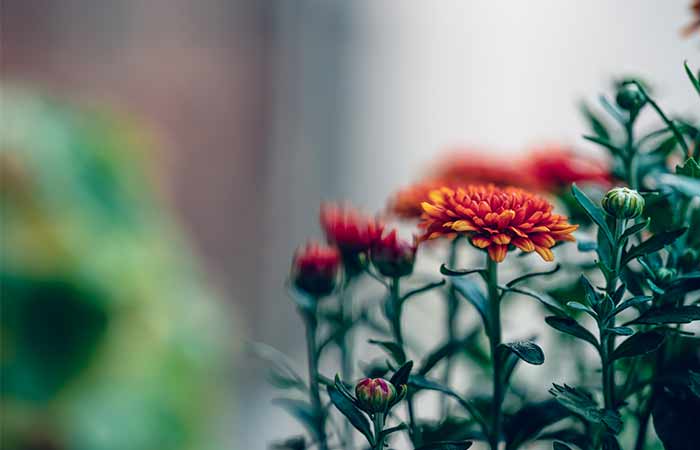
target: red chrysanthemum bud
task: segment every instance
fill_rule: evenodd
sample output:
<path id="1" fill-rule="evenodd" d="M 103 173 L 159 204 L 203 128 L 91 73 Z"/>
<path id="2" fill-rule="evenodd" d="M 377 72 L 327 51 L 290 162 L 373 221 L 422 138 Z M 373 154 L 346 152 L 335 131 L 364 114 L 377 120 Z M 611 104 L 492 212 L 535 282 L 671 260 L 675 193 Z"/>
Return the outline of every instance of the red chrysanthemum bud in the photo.
<path id="1" fill-rule="evenodd" d="M 344 256 L 355 254 L 369 250 L 371 246 L 374 242 L 381 234 L 383 227 L 376 219 L 366 216 L 351 208 L 347 207 L 340 207 L 334 204 L 324 204 L 321 208 L 320 221 L 327 240 L 331 244 L 336 245 Z"/>
<path id="2" fill-rule="evenodd" d="M 413 242 L 397 239 L 397 230 L 392 230 L 390 233 L 377 240 L 371 248 L 370 257 L 373 264 L 382 275 L 389 277 L 402 277 L 412 274 L 417 247 L 415 240 Z"/>
<path id="3" fill-rule="evenodd" d="M 389 381 L 379 378 L 365 378 L 356 384 L 355 392 L 359 405 L 365 412 L 372 413 L 381 413 L 386 412 L 388 408 L 392 406 L 397 398 L 397 391 L 394 385 Z"/>
<path id="4" fill-rule="evenodd" d="M 306 246 L 298 249 L 294 257 L 292 268 L 291 278 L 296 287 L 305 292 L 314 296 L 324 296 L 330 294 L 334 289 L 340 264 L 340 255 L 337 249 L 328 246 L 324 246 L 316 242 L 308 242 Z"/>

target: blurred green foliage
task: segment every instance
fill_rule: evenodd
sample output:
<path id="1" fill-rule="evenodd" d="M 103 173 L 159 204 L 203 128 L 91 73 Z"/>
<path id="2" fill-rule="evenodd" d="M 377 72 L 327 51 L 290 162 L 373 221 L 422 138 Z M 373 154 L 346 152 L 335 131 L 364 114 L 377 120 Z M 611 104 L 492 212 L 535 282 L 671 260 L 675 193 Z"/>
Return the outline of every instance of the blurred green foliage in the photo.
<path id="1" fill-rule="evenodd" d="M 197 265 L 150 184 L 145 155 L 152 155 L 153 144 L 140 129 L 122 118 L 87 109 L 79 109 L 29 91 L 3 87 L 3 119 L 0 123 L 0 225 L 2 232 L 0 341 L 2 378 L 0 412 L 3 424 L 3 449 L 133 450 L 222 448 L 214 429 L 223 422 L 222 413 L 231 380 L 226 380 L 231 340 L 226 334 L 229 315 L 207 287 Z"/>

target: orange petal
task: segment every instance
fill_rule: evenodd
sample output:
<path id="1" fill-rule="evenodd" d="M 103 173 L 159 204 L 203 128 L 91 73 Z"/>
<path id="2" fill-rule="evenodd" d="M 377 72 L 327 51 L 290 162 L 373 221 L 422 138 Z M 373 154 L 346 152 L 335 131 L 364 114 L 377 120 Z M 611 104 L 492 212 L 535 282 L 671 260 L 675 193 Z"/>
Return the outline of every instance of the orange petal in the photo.
<path id="1" fill-rule="evenodd" d="M 535 246 L 535 250 L 545 261 L 550 262 L 554 260 L 554 256 L 552 251 L 548 248 L 539 246 Z"/>
<path id="2" fill-rule="evenodd" d="M 477 229 L 474 225 L 474 224 L 469 221 L 465 220 L 456 220 L 458 221 L 454 221 L 451 225 L 451 228 L 455 231 L 463 232 L 472 231 L 477 231 Z"/>
<path id="3" fill-rule="evenodd" d="M 485 248 L 490 246 L 491 244 L 491 240 L 482 236 L 476 236 L 472 237 L 471 241 L 473 245 L 479 248 Z"/>
<path id="4" fill-rule="evenodd" d="M 508 235 L 503 233 L 499 233 L 492 237 L 492 241 L 496 244 L 502 245 L 506 245 L 510 243 L 512 238 Z"/>
<path id="5" fill-rule="evenodd" d="M 530 239 L 533 241 L 535 245 L 544 247 L 548 248 L 552 247 L 555 243 L 554 239 L 551 235 L 543 233 L 538 233 L 530 235 Z"/>
<path id="6" fill-rule="evenodd" d="M 508 250 L 508 245 L 491 245 L 488 249 L 488 253 L 490 258 L 494 261 L 498 263 L 502 262 L 505 258 L 507 254 Z"/>
<path id="7" fill-rule="evenodd" d="M 529 239 L 525 238 L 517 237 L 512 239 L 512 242 L 516 247 L 525 252 L 531 252 L 535 250 L 535 246 L 533 242 Z"/>
<path id="8" fill-rule="evenodd" d="M 443 208 L 439 207 L 438 207 L 427 202 L 423 202 L 422 201 L 421 206 L 424 212 L 425 212 L 429 215 L 434 217 L 438 217 L 438 218 L 442 216 Z"/>

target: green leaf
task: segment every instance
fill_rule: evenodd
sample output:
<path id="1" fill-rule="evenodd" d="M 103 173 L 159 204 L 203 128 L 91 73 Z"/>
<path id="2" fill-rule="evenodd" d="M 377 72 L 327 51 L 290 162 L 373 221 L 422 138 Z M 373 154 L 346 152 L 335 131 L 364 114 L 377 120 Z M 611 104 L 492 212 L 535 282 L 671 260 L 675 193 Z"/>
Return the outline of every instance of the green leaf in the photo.
<path id="1" fill-rule="evenodd" d="M 672 231 L 662 232 L 655 235 L 638 245 L 632 247 L 626 253 L 623 258 L 623 265 L 634 259 L 644 255 L 658 251 L 662 249 L 667 245 L 672 243 L 686 232 L 688 228 L 683 228 Z"/>
<path id="2" fill-rule="evenodd" d="M 268 375 L 268 381 L 274 386 L 281 389 L 291 389 L 295 388 L 302 391 L 307 389 L 306 383 L 301 375 L 293 368 L 293 364 L 288 357 L 278 350 L 266 344 L 254 342 L 250 344 L 250 350 L 253 355 L 267 362 L 271 365 Z"/>
<path id="3" fill-rule="evenodd" d="M 614 351 L 611 357 L 613 361 L 618 359 L 639 356 L 656 351 L 661 345 L 665 339 L 665 335 L 660 332 L 651 330 L 653 331 L 639 332 L 622 342 Z"/>
<path id="4" fill-rule="evenodd" d="M 641 296 L 636 296 L 628 299 L 624 301 L 617 306 L 613 312 L 613 315 L 616 315 L 629 308 L 644 304 L 652 300 L 652 297 L 643 295 Z"/>
<path id="5" fill-rule="evenodd" d="M 442 441 L 440 442 L 436 442 L 429 444 L 425 445 L 415 449 L 416 450 L 466 450 L 472 446 L 472 441 Z"/>
<path id="6" fill-rule="evenodd" d="M 499 348 L 503 351 L 509 351 L 516 355 L 517 357 L 526 362 L 533 365 L 540 365 L 544 363 L 544 353 L 538 345 L 531 341 L 517 341 L 515 342 L 499 344 Z"/>
<path id="7" fill-rule="evenodd" d="M 598 314 L 589 307 L 581 303 L 574 301 L 569 301 L 571 302 L 567 302 L 567 306 L 572 309 L 575 310 L 584 312 L 588 314 L 592 317 L 596 319 L 598 318 Z"/>
<path id="8" fill-rule="evenodd" d="M 622 450 L 620 445 L 617 439 L 613 434 L 609 433 L 604 433 L 602 441 L 602 450 Z"/>
<path id="9" fill-rule="evenodd" d="M 536 272 L 525 274 L 516 278 L 512 280 L 505 285 L 508 287 L 512 287 L 526 280 L 534 277 L 546 275 L 550 275 L 555 273 L 561 268 L 561 264 L 556 264 L 556 266 L 550 270 L 540 272 Z"/>
<path id="10" fill-rule="evenodd" d="M 403 302 L 407 300 L 412 297 L 442 286 L 446 285 L 446 280 L 443 279 L 439 281 L 431 283 L 416 289 L 410 291 L 403 296 L 401 300 Z"/>
<path id="11" fill-rule="evenodd" d="M 642 231 L 648 226 L 650 222 L 650 218 L 646 218 L 644 221 L 640 222 L 629 227 L 624 231 L 621 237 L 621 241 L 625 241 L 630 237 Z"/>
<path id="12" fill-rule="evenodd" d="M 597 246 L 597 242 L 593 241 L 579 240 L 578 239 L 577 246 L 578 251 L 583 252 L 589 252 L 597 250 L 598 244 Z"/>
<path id="13" fill-rule="evenodd" d="M 528 441 L 534 440 L 540 433 L 545 428 L 565 418 L 570 416 L 570 412 L 555 399 L 551 399 L 542 402 L 526 404 L 521 408 L 512 416 L 507 416 L 503 428 L 506 439 L 506 450 L 514 450 L 519 448 Z"/>
<path id="14" fill-rule="evenodd" d="M 464 278 L 452 278 L 451 282 L 457 292 L 474 306 L 477 310 L 482 319 L 482 321 L 486 329 L 489 329 L 489 317 L 488 300 L 482 291 L 473 280 L 471 280 Z"/>
<path id="15" fill-rule="evenodd" d="M 560 442 L 554 441 L 553 444 L 553 450 L 573 450 L 569 446 L 565 444 Z"/>
<path id="16" fill-rule="evenodd" d="M 648 310 L 637 318 L 625 324 L 625 325 L 636 324 L 655 324 L 690 323 L 697 320 L 700 320 L 700 306 L 696 305 L 686 305 L 672 308 L 653 308 Z"/>
<path id="17" fill-rule="evenodd" d="M 509 288 L 505 286 L 498 286 L 505 292 L 510 292 L 517 293 L 528 296 L 537 300 L 541 303 L 551 312 L 556 315 L 565 317 L 567 314 L 559 305 L 556 300 L 549 295 L 544 293 L 540 293 L 523 287 L 519 288 L 513 287 Z"/>
<path id="18" fill-rule="evenodd" d="M 406 362 L 406 355 L 403 349 L 397 343 L 390 341 L 382 341 L 371 339 L 367 342 L 382 347 L 394 360 L 397 364 L 401 365 Z"/>
<path id="19" fill-rule="evenodd" d="M 694 158 L 690 157 L 684 162 L 683 166 L 677 165 L 676 168 L 676 174 L 696 179 L 700 179 L 700 165 Z"/>
<path id="20" fill-rule="evenodd" d="M 398 386 L 407 384 L 409 379 L 410 374 L 414 364 L 413 361 L 408 361 L 400 367 L 394 374 L 391 378 L 390 381 L 394 386 Z"/>
<path id="21" fill-rule="evenodd" d="M 565 385 L 561 385 L 553 384 L 553 388 L 549 392 L 565 407 L 574 413 L 582 417 L 589 422 L 594 423 L 603 423 L 609 428 L 616 433 L 620 431 L 622 426 L 622 421 L 618 412 L 599 408 L 597 403 L 589 393 L 582 390 Z"/>
<path id="22" fill-rule="evenodd" d="M 399 425 L 389 428 L 385 429 L 381 432 L 381 436 L 384 438 L 390 435 L 390 434 L 408 429 L 408 426 L 403 422 L 402 421 Z"/>
<path id="23" fill-rule="evenodd" d="M 582 103 L 580 107 L 581 112 L 587 120 L 591 129 L 595 134 L 598 137 L 609 141 L 610 137 L 610 134 L 607 128 L 602 119 L 601 119 L 591 110 L 587 104 Z"/>
<path id="24" fill-rule="evenodd" d="M 572 317 L 566 317 L 550 316 L 545 318 L 546 323 L 557 330 L 573 336 L 591 343 L 594 347 L 599 348 L 599 344 L 595 336 L 577 322 Z"/>
<path id="25" fill-rule="evenodd" d="M 598 305 L 599 301 L 599 296 L 595 289 L 587 278 L 583 274 L 580 277 L 580 282 L 584 290 L 586 300 L 588 304 L 594 306 Z"/>
<path id="26" fill-rule="evenodd" d="M 470 269 L 454 269 L 448 268 L 446 264 L 442 263 L 440 267 L 440 272 L 444 275 L 453 277 L 457 277 L 467 275 L 474 273 L 479 273 L 481 274 L 486 273 L 486 269 L 482 268 Z"/>
<path id="27" fill-rule="evenodd" d="M 449 358 L 460 351 L 466 344 L 463 340 L 458 341 L 449 341 L 439 347 L 427 355 L 421 364 L 417 374 L 426 375 L 441 361 L 446 358 Z"/>
<path id="28" fill-rule="evenodd" d="M 594 136 L 584 135 L 583 138 L 606 148 L 611 151 L 612 154 L 617 155 L 621 153 L 621 149 L 615 145 L 608 139 Z"/>
<path id="29" fill-rule="evenodd" d="M 608 242 L 608 244 L 612 246 L 614 242 L 613 236 L 607 224 L 603 210 L 591 201 L 589 197 L 574 184 L 572 186 L 572 193 L 574 197 L 586 212 L 591 219 L 599 228 L 603 233 Z"/>
<path id="30" fill-rule="evenodd" d="M 365 437 L 369 443 L 373 443 L 373 437 L 369 421 L 366 415 L 340 392 L 337 386 L 327 386 L 328 394 L 333 405 L 347 418 L 354 428 L 361 432 Z"/>
<path id="31" fill-rule="evenodd" d="M 672 188 L 676 191 L 688 197 L 693 197 L 700 196 L 700 179 L 692 178 L 687 176 L 664 173 L 658 175 L 658 182 Z"/>
<path id="32" fill-rule="evenodd" d="M 700 398 L 700 373 L 689 371 L 689 387 L 691 391 L 692 392 L 698 397 Z"/>
<path id="33" fill-rule="evenodd" d="M 634 330 L 628 327 L 622 326 L 623 327 L 619 327 L 605 328 L 605 332 L 606 331 L 613 334 L 623 336 L 629 336 L 634 334 Z"/>
<path id="34" fill-rule="evenodd" d="M 685 60 L 684 65 L 685 71 L 697 93 L 700 95 L 700 83 L 690 68 Z"/>

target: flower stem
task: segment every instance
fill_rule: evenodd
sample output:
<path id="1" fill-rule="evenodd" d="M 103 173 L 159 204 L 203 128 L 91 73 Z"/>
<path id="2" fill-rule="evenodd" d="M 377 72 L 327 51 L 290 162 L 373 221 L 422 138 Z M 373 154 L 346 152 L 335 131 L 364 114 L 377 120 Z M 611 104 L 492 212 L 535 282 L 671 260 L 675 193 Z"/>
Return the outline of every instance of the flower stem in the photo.
<path id="1" fill-rule="evenodd" d="M 457 334 L 457 320 L 460 303 L 454 287 L 451 283 L 446 292 L 447 310 L 446 325 L 448 337 L 448 342 L 454 342 L 458 339 Z M 450 268 L 457 267 L 457 255 L 458 243 L 460 239 L 459 236 L 453 239 L 450 244 L 448 263 Z M 452 355 L 446 357 L 444 373 L 442 379 L 443 385 L 449 386 L 450 373 L 452 366 Z M 444 416 L 449 415 L 448 404 L 448 396 L 440 396 L 441 403 L 440 408 Z"/>
<path id="2" fill-rule="evenodd" d="M 405 351 L 405 345 L 403 337 L 401 320 L 402 310 L 402 301 L 400 293 L 400 278 L 396 277 L 390 280 L 390 296 L 389 301 L 391 302 L 389 310 L 391 311 L 390 318 L 391 327 L 394 339 L 399 346 Z M 418 446 L 421 440 L 415 418 L 415 412 L 413 398 L 413 394 L 409 388 L 406 399 L 408 408 L 409 424 L 409 433 L 414 446 Z"/>
<path id="3" fill-rule="evenodd" d="M 354 345 L 352 323 L 353 322 L 352 299 L 350 292 L 350 287 L 352 280 L 352 275 L 347 273 L 341 288 L 339 303 L 341 322 L 341 326 L 345 328 L 343 335 L 340 342 L 341 362 L 341 375 L 343 380 L 353 380 Z M 349 421 L 344 421 L 343 438 L 346 448 L 352 448 L 354 444 L 353 441 L 353 427 Z"/>
<path id="4" fill-rule="evenodd" d="M 310 402 L 313 410 L 319 447 L 319 450 L 328 450 L 327 438 L 325 431 L 325 422 L 320 395 L 319 384 L 318 357 L 316 339 L 317 324 L 316 309 L 311 310 L 305 310 L 301 313 L 305 323 L 309 379 Z"/>
<path id="5" fill-rule="evenodd" d="M 487 269 L 486 275 L 490 313 L 489 316 L 489 337 L 490 351 L 493 368 L 493 375 L 492 420 L 489 436 L 489 443 L 492 450 L 497 450 L 499 445 L 502 425 L 502 414 L 503 388 L 501 372 L 501 365 L 497 357 L 497 353 L 498 347 L 501 343 L 500 299 L 498 288 L 498 282 L 497 263 L 486 255 Z"/>
<path id="6" fill-rule="evenodd" d="M 384 437 L 383 439 L 382 434 L 384 427 L 385 419 L 385 415 L 382 413 L 375 413 L 373 417 L 375 441 L 374 443 L 373 450 L 383 450 L 384 444 Z"/>

